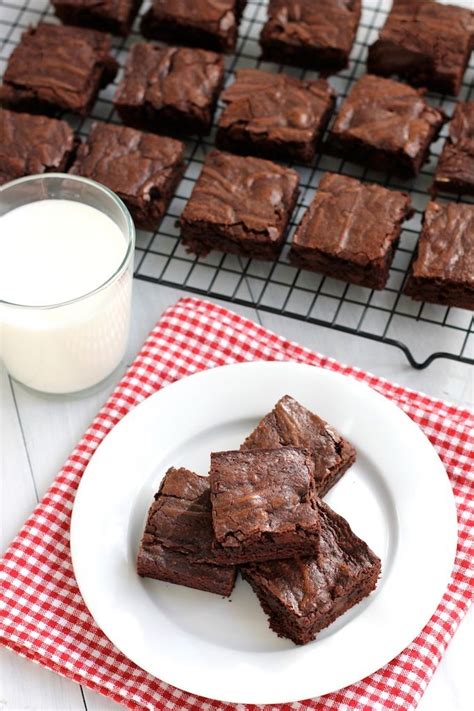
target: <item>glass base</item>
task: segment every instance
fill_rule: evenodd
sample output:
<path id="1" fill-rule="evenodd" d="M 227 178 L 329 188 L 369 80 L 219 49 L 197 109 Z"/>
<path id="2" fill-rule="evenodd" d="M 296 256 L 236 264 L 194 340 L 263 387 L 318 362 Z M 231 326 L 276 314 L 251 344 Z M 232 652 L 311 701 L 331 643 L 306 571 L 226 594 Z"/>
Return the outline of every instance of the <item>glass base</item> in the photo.
<path id="1" fill-rule="evenodd" d="M 45 399 L 52 400 L 69 400 L 82 399 L 93 395 L 112 383 L 114 381 L 119 382 L 126 369 L 125 357 L 123 357 L 113 371 L 103 379 L 97 383 L 81 390 L 71 392 L 55 393 L 39 390 L 27 385 L 10 375 L 11 380 L 25 390 L 36 396 L 39 396 Z"/>

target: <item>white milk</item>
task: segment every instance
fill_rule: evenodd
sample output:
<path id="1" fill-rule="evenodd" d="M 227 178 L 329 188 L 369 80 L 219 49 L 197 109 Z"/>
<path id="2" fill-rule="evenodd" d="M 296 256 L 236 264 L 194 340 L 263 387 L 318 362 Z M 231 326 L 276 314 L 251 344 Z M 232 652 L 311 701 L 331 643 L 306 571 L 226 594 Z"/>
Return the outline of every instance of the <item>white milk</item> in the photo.
<path id="1" fill-rule="evenodd" d="M 102 286 L 119 268 L 125 256 L 127 245 L 124 235 L 112 219 L 94 207 L 76 201 L 49 199 L 30 203 L 16 208 L 0 217 L 0 300 L 19 305 L 0 304 L 0 353 L 10 374 L 16 379 L 35 389 L 56 393 L 80 391 L 104 379 L 119 363 L 124 353 L 128 335 L 132 274 L 130 267 L 117 279 L 95 293 L 88 293 Z M 63 303 L 86 296 L 69 304 Z M 23 308 L 27 306 L 44 308 Z"/>

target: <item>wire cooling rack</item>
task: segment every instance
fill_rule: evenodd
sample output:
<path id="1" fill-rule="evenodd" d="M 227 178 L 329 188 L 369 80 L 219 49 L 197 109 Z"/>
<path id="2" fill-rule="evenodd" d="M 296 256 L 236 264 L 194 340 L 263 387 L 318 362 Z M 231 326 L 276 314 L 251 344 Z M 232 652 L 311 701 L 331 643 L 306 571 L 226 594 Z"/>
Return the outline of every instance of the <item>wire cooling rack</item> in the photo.
<path id="1" fill-rule="evenodd" d="M 214 143 L 215 125 L 209 137 L 187 141 L 187 170 L 158 231 L 154 233 L 138 231 L 134 277 L 141 279 L 299 319 L 401 348 L 412 367 L 423 368 L 439 357 L 474 364 L 474 320 L 469 311 L 416 302 L 402 294 L 402 288 L 419 234 L 422 214 L 428 201 L 435 165 L 447 133 L 446 125 L 438 141 L 432 147 L 432 157 L 415 180 L 405 181 L 338 159 L 320 155 L 313 168 L 291 164 L 301 175 L 301 195 L 292 222 L 287 242 L 277 262 L 263 262 L 215 252 L 200 260 L 186 253 L 180 242 L 177 220 L 200 172 L 204 156 Z M 290 266 L 286 258 L 293 231 L 314 196 L 320 179 L 324 171 L 336 172 L 408 191 L 417 213 L 405 225 L 385 289 L 377 291 L 349 284 Z M 248 0 L 240 27 L 236 54 L 226 57 L 226 80 L 231 81 L 234 70 L 246 67 L 258 67 L 268 71 L 284 71 L 300 78 L 318 76 L 312 72 L 260 61 L 258 40 L 266 15 L 267 0 Z M 375 40 L 390 7 L 390 0 L 364 0 L 362 16 L 348 68 L 331 77 L 330 82 L 339 94 L 338 105 L 349 92 L 354 81 L 366 72 L 367 49 Z M 43 20 L 57 22 L 47 0 L 0 0 L 0 75 L 2 75 L 9 55 L 18 42 L 24 29 Z M 120 123 L 111 103 L 116 83 L 102 91 L 90 118 L 83 120 L 67 117 L 80 136 L 86 136 L 93 119 Z M 131 34 L 126 40 L 114 39 L 114 53 L 122 66 L 129 46 L 140 39 L 137 21 Z M 474 62 L 472 58 L 458 100 L 474 99 Z M 457 100 L 432 92 L 427 98 L 451 115 Z M 150 2 L 144 2 L 140 15 L 148 9 Z"/>

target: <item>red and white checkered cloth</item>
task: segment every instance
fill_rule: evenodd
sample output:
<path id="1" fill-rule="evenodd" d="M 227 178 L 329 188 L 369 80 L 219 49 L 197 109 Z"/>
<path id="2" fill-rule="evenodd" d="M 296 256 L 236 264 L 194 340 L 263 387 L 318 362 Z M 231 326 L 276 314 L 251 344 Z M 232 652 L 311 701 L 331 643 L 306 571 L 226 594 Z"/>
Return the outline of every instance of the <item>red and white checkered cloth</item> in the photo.
<path id="1" fill-rule="evenodd" d="M 456 500 L 459 524 L 457 557 L 450 584 L 436 612 L 417 638 L 395 659 L 374 674 L 351 686 L 326 696 L 291 705 L 292 709 L 326 710 L 415 708 L 473 597 L 474 521 L 474 498 L 472 432 L 473 418 L 469 411 L 403 388 L 305 349 L 222 307 L 193 298 L 184 298 L 164 313 L 129 370 L 92 424 L 43 499 L 10 546 L 0 564 L 2 609 L 0 621 L 0 639 L 6 646 L 20 654 L 117 701 L 130 709 L 204 709 L 231 710 L 235 706 L 190 695 L 151 676 L 136 666 L 115 648 L 96 625 L 85 606 L 75 580 L 70 557 L 69 536 L 70 519 L 76 491 L 85 468 L 98 445 L 119 420 L 136 405 L 160 388 L 182 377 L 207 368 L 243 361 L 266 360 L 298 361 L 344 373 L 363 381 L 396 403 L 421 427 L 439 454 L 448 472 Z"/>

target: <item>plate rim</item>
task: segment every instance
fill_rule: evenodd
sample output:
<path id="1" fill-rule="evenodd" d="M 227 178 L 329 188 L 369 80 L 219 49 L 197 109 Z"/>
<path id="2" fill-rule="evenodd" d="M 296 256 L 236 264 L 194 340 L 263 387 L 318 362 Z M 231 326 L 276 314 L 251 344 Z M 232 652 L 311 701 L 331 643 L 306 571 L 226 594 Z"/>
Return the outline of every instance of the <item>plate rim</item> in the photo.
<path id="1" fill-rule="evenodd" d="M 71 556 L 75 577 L 85 604 L 97 624 L 108 638 L 130 661 L 165 683 L 169 683 L 188 693 L 207 697 L 227 703 L 261 704 L 290 703 L 309 698 L 307 694 L 274 695 L 266 694 L 249 698 L 247 694 L 238 698 L 233 694 L 226 696 L 221 694 L 215 695 L 201 688 L 192 688 L 183 683 L 182 674 L 178 674 L 179 680 L 161 677 L 147 664 L 124 651 L 123 646 L 114 633 L 100 624 L 92 610 L 94 605 L 89 596 L 87 587 L 81 573 L 78 574 L 80 554 L 79 536 L 80 518 L 83 497 L 87 495 L 87 491 L 99 450 L 102 454 L 108 447 L 113 446 L 115 438 L 137 418 L 146 418 L 146 412 L 154 407 L 154 403 L 162 397 L 172 397 L 174 392 L 186 387 L 189 381 L 206 380 L 221 377 L 219 373 L 242 369 L 253 370 L 279 368 L 287 368 L 317 372 L 320 377 L 337 380 L 343 388 L 347 385 L 355 387 L 391 410 L 391 414 L 401 419 L 425 442 L 436 459 L 440 473 L 437 478 L 450 494 L 446 503 L 446 526 L 449 518 L 450 544 L 451 549 L 448 566 L 447 555 L 444 564 L 443 586 L 439 585 L 441 591 L 421 622 L 417 623 L 415 634 L 411 631 L 408 639 L 406 634 L 404 640 L 396 652 L 375 667 L 370 669 L 356 679 L 352 678 L 336 687 L 325 690 L 317 690 L 311 697 L 333 692 L 357 681 L 375 672 L 405 649 L 423 628 L 435 611 L 449 583 L 454 562 L 457 542 L 457 513 L 454 497 L 448 475 L 436 451 L 422 430 L 397 404 L 380 393 L 366 383 L 348 375 L 308 364 L 291 361 L 275 360 L 277 361 L 249 361 L 210 368 L 190 374 L 161 388 L 134 407 L 115 425 L 98 446 L 87 465 L 76 492 L 71 519 L 70 537 Z"/>

